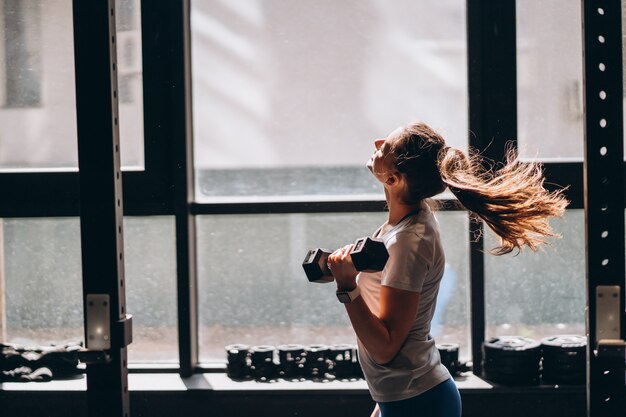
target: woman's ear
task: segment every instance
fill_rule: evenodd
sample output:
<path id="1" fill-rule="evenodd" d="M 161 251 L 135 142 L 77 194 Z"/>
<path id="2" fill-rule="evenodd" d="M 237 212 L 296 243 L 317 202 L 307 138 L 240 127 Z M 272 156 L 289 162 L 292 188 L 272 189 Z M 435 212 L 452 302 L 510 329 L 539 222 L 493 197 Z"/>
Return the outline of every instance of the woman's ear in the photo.
<path id="1" fill-rule="evenodd" d="M 389 186 L 394 186 L 398 184 L 401 180 L 401 178 L 400 174 L 396 171 L 394 172 L 389 172 L 388 175 L 389 175 L 386 181 L 384 182 Z"/>

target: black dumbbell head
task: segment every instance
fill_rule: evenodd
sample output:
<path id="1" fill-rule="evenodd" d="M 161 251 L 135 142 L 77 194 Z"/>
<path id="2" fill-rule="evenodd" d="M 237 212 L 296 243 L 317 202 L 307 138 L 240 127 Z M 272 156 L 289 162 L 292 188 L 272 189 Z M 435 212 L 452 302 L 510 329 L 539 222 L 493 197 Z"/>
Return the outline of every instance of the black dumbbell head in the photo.
<path id="1" fill-rule="evenodd" d="M 383 270 L 389 256 L 387 250 L 383 241 L 378 239 L 374 239 L 370 237 L 365 237 L 357 240 L 350 254 L 353 263 L 357 271 L 372 272 Z"/>
<path id="2" fill-rule="evenodd" d="M 327 264 L 328 256 L 333 252 L 319 248 L 317 249 L 309 250 L 302 264 L 304 270 L 307 277 L 310 282 L 325 283 L 334 281 L 332 274 L 328 268 Z"/>

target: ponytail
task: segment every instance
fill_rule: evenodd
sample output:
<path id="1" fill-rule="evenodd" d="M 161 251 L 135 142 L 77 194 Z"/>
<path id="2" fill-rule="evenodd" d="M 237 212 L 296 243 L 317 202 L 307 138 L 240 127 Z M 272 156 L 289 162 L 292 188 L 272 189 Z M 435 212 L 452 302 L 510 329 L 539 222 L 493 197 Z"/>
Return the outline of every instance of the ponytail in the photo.
<path id="1" fill-rule="evenodd" d="M 475 153 L 468 155 L 455 148 L 441 147 L 438 165 L 442 181 L 457 198 L 463 206 L 485 222 L 501 239 L 501 245 L 490 252 L 497 256 L 516 250 L 520 251 L 524 245 L 536 252 L 539 245 L 545 243 L 545 237 L 558 237 L 552 230 L 548 222 L 548 217 L 561 217 L 569 202 L 562 196 L 563 189 L 551 192 L 544 188 L 544 179 L 541 163 L 524 163 L 517 160 L 515 151 L 510 149 L 506 152 L 506 162 L 499 170 L 483 166 L 484 161 Z"/>

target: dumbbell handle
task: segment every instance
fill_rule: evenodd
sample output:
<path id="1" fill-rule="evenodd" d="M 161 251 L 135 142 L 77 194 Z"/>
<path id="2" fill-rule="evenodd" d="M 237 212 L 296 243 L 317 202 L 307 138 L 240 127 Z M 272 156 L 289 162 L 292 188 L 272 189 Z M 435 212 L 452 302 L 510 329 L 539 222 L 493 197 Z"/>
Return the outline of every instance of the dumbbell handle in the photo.
<path id="1" fill-rule="evenodd" d="M 354 245 L 350 253 L 354 265 L 357 271 L 373 272 L 382 270 L 388 258 L 388 254 L 382 241 L 374 239 L 370 237 L 365 237 L 357 240 Z M 332 273 L 328 267 L 327 262 L 328 257 L 332 252 L 325 249 L 318 248 L 307 252 L 303 265 L 307 277 L 310 282 L 325 283 L 335 281 Z"/>

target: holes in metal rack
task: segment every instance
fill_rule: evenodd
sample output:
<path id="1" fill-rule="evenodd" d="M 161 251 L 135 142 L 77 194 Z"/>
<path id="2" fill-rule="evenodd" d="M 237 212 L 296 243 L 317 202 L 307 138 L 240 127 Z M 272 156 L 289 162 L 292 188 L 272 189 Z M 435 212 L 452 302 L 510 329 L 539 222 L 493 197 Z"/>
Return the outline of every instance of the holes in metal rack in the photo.
<path id="1" fill-rule="evenodd" d="M 601 263 L 602 266 L 607 266 L 609 264 L 609 260 L 610 259 L 606 258 L 602 260 Z"/>
<path id="2" fill-rule="evenodd" d="M 600 63 L 598 66 L 599 70 L 602 72 L 604 72 L 606 69 L 606 67 L 604 63 Z"/>
<path id="3" fill-rule="evenodd" d="M 609 184 L 610 181 L 609 181 L 608 177 L 603 177 L 601 180 L 601 184 L 605 186 Z"/>
<path id="4" fill-rule="evenodd" d="M 112 63 L 112 70 L 115 71 L 116 71 L 116 63 L 114 63 L 116 62 Z"/>
<path id="5" fill-rule="evenodd" d="M 609 233 L 607 230 L 603 230 L 605 231 L 602 231 L 600 236 L 601 236 L 602 239 L 604 239 L 608 237 Z"/>
<path id="6" fill-rule="evenodd" d="M 600 208 L 601 212 L 607 212 L 609 208 L 607 203 L 603 203 L 601 207 Z"/>
<path id="7" fill-rule="evenodd" d="M 603 119 L 600 119 L 599 123 L 600 127 L 605 128 L 606 128 L 606 127 L 608 123 L 606 119 L 602 118 Z"/>
<path id="8" fill-rule="evenodd" d="M 601 147 L 599 151 L 601 156 L 606 156 L 606 155 L 608 151 L 607 147 L 603 146 L 604 147 Z"/>
<path id="9" fill-rule="evenodd" d="M 598 8 L 597 11 L 599 15 L 604 15 L 605 13 L 604 9 L 602 8 Z"/>
<path id="10" fill-rule="evenodd" d="M 606 40 L 604 36 L 603 35 L 599 35 L 598 38 L 597 37 L 599 43 L 604 44 Z"/>
<path id="11" fill-rule="evenodd" d="M 607 98 L 607 94 L 606 91 L 602 90 L 599 92 L 599 96 L 601 100 L 605 100 Z"/>

